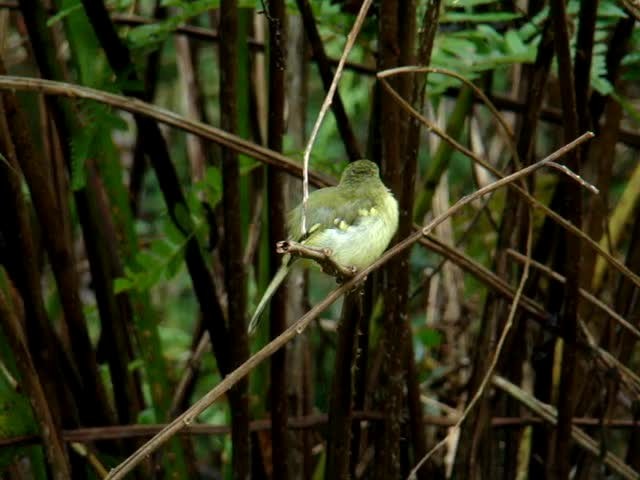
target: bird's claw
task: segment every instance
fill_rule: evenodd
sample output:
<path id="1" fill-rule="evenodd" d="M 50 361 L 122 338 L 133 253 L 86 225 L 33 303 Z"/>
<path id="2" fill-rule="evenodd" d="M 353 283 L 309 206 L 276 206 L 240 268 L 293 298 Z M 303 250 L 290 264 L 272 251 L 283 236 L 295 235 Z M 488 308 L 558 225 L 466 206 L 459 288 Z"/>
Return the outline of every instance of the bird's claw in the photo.
<path id="1" fill-rule="evenodd" d="M 276 243 L 276 252 L 280 254 L 283 254 L 288 252 L 290 248 L 291 243 L 287 240 L 283 240 Z"/>

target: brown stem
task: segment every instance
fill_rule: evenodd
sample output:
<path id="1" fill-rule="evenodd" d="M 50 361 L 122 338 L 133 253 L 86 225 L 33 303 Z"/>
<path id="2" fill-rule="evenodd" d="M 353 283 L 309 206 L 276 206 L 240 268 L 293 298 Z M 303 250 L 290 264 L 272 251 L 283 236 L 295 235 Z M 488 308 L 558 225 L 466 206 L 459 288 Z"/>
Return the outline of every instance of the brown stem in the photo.
<path id="1" fill-rule="evenodd" d="M 19 321 L 9 304 L 2 289 L 0 289 L 0 320 L 3 332 L 12 350 L 20 375 L 23 387 L 31 402 L 35 416 L 39 424 L 44 442 L 46 458 L 51 470 L 54 480 L 65 480 L 71 478 L 71 472 L 59 429 L 55 422 L 49 407 L 48 401 L 29 353 Z"/>
<path id="2" fill-rule="evenodd" d="M 576 358 L 576 340 L 577 336 L 581 255 L 581 241 L 573 235 L 566 234 L 563 243 L 567 258 L 557 260 L 564 263 L 564 271 L 567 281 L 564 294 L 564 312 L 560 327 L 563 334 L 564 342 L 558 400 L 558 422 L 554 444 L 554 449 L 549 466 L 549 474 L 552 479 L 564 480 L 569 478 L 570 466 L 571 420 L 575 406 L 574 402 Z M 554 31 L 554 41 L 558 64 L 560 89 L 562 100 L 564 132 L 564 139 L 574 138 L 579 128 L 576 100 L 576 92 L 570 52 L 570 38 L 565 0 L 552 0 L 551 5 L 551 13 Z M 572 183 L 564 180 L 561 185 L 564 200 L 561 213 L 576 226 L 582 226 L 582 205 L 580 188 Z M 580 175 L 580 148 L 571 152 L 566 161 L 567 166 Z M 588 8 L 583 5 L 580 9 Z"/>
<path id="3" fill-rule="evenodd" d="M 245 278 L 243 261 L 242 234 L 242 220 L 240 208 L 240 178 L 237 154 L 234 150 L 225 148 L 222 152 L 223 196 L 222 200 L 223 212 L 224 241 L 222 245 L 222 252 L 224 259 L 224 277 L 228 300 L 228 318 L 230 345 L 230 365 L 232 369 L 242 364 L 249 357 L 247 331 L 245 323 L 246 303 Z M 219 44 L 220 70 L 220 115 L 221 126 L 224 130 L 235 133 L 238 125 L 237 94 L 238 66 L 238 7 L 237 0 L 222 0 L 219 13 L 219 30 L 221 40 Z M 250 468 L 250 447 L 248 398 L 247 391 L 248 383 L 246 379 L 236 384 L 229 394 L 231 409 L 233 456 L 233 478 L 243 480 L 249 476 Z"/>
<path id="4" fill-rule="evenodd" d="M 420 389 L 414 354 L 413 339 L 410 323 L 406 321 L 402 325 L 407 331 L 405 335 L 407 342 L 404 363 L 406 371 L 407 393 L 407 406 L 408 410 L 414 461 L 424 456 L 427 451 L 427 444 L 425 432 L 423 425 L 423 410 L 420 400 Z M 412 228 L 411 221 L 413 217 L 415 190 L 415 183 L 413 179 L 418 169 L 417 164 L 420 145 L 421 122 L 416 118 L 410 115 L 406 143 L 404 150 L 404 183 L 402 189 L 404 193 L 403 206 L 409 213 L 406 226 L 401 227 L 405 230 Z M 415 63 L 428 66 L 430 62 L 434 41 L 438 26 L 441 4 L 441 0 L 430 0 L 427 4 L 419 30 L 418 48 L 415 60 L 411 58 L 409 46 L 413 43 L 413 38 L 409 37 L 404 39 L 404 44 L 402 48 L 408 51 L 401 60 L 401 64 Z M 425 98 L 425 91 L 427 76 L 412 75 L 408 77 L 413 83 L 405 88 L 411 91 L 411 104 L 419 111 L 423 111 Z M 433 477 L 433 473 L 430 469 L 424 468 L 418 474 L 419 480 L 426 480 Z M 410 30 L 416 26 L 412 22 L 404 25 L 406 34 L 411 36 L 416 34 Z M 407 271 L 404 287 L 409 289 L 409 275 Z M 409 298 L 406 294 L 405 302 L 409 303 Z M 403 267 L 408 270 L 408 264 Z"/>
<path id="5" fill-rule="evenodd" d="M 339 328 L 334 372 L 329 403 L 329 415 L 327 433 L 327 447 L 325 473 L 325 479 L 350 479 L 349 467 L 350 463 L 351 445 L 353 374 L 353 367 L 356 355 L 355 346 L 356 331 L 362 315 L 362 290 L 358 289 L 345 296 Z"/>
<path id="6" fill-rule="evenodd" d="M 382 321 L 382 347 L 385 352 L 385 361 L 382 366 L 379 382 L 380 404 L 386 416 L 376 439 L 376 453 L 380 461 L 373 476 L 378 479 L 401 478 L 400 444 L 407 403 L 404 397 L 406 381 L 406 345 L 410 339 L 407 318 L 409 283 L 408 250 L 391 262 L 386 271 L 384 301 L 385 309 Z M 391 99 L 388 90 L 382 90 L 380 98 L 380 116 L 378 122 L 381 150 L 383 176 L 398 200 L 400 211 L 399 227 L 396 238 L 405 238 L 412 231 L 413 208 L 416 170 L 417 166 L 417 148 L 413 135 L 417 135 L 417 126 L 412 130 L 411 147 L 414 151 L 407 151 L 410 115 Z M 415 4 L 414 0 L 398 0 L 381 2 L 379 20 L 379 50 L 378 69 L 383 70 L 414 62 L 414 49 L 416 29 Z M 410 83 L 411 76 L 393 77 L 390 81 L 402 98 L 409 98 L 414 89 Z"/>
<path id="7" fill-rule="evenodd" d="M 13 207 L 0 209 L 0 235 L 4 241 L 2 263 L 23 299 L 26 342 L 38 372 L 42 375 L 42 385 L 49 401 L 50 408 L 58 422 L 66 426 L 75 425 L 77 418 L 72 421 L 74 408 L 65 409 L 63 417 L 60 403 L 65 401 L 64 394 L 72 382 L 63 375 L 60 370 L 61 363 L 52 341 L 56 336 L 44 305 L 39 267 L 37 263 L 37 253 L 28 212 L 20 182 L 21 174 L 9 130 L 1 97 L 0 98 L 0 151 L 3 157 L 0 161 L 0 203 Z"/>
<path id="8" fill-rule="evenodd" d="M 71 342 L 74 360 L 82 379 L 85 401 L 80 401 L 79 405 L 92 405 L 93 408 L 82 408 L 80 412 L 86 421 L 96 424 L 112 424 L 112 412 L 98 370 L 96 358 L 90 340 L 79 294 L 80 283 L 69 233 L 65 227 L 63 213 L 68 210 L 67 197 L 62 195 L 56 199 L 52 186 L 48 167 L 40 165 L 40 156 L 36 153 L 27 120 L 22 114 L 15 95 L 7 92 L 4 96 L 7 119 L 19 161 L 30 189 L 42 229 L 45 245 L 56 281 Z M 62 75 L 45 22 L 45 16 L 40 4 L 31 0 L 25 0 L 20 3 L 35 57 L 42 74 L 50 78 L 61 79 Z M 54 115 L 62 149 L 69 149 L 71 116 L 67 116 L 62 103 L 54 99 L 49 104 Z"/>
<path id="9" fill-rule="evenodd" d="M 324 273 L 336 277 L 340 280 L 353 277 L 356 270 L 354 266 L 344 266 L 334 261 L 332 256 L 333 252 L 329 248 L 320 249 L 312 247 L 307 247 L 300 243 L 290 240 L 282 241 L 276 243 L 276 252 L 279 254 L 288 254 L 303 258 L 311 259 L 320 264 Z"/>
<path id="10" fill-rule="evenodd" d="M 271 0 L 269 4 L 268 21 L 270 50 L 268 70 L 269 74 L 269 84 L 268 125 L 267 140 L 269 148 L 278 152 L 282 151 L 285 128 L 285 89 L 287 30 L 287 21 L 284 0 Z M 289 464 L 292 457 L 289 447 L 287 427 L 288 411 L 288 378 L 290 374 L 287 368 L 287 349 L 283 349 L 273 355 L 270 366 L 270 396 L 272 429 L 271 436 L 273 477 L 285 480 L 289 479 Z M 272 167 L 267 168 L 268 220 L 268 241 L 271 245 L 287 237 L 286 224 L 287 198 L 287 181 L 286 176 Z M 270 339 L 276 338 L 287 328 L 287 307 L 288 289 L 285 281 L 271 300 L 269 313 L 270 325 Z M 270 272 L 273 276 L 280 267 L 281 258 L 271 247 L 269 259 Z"/>

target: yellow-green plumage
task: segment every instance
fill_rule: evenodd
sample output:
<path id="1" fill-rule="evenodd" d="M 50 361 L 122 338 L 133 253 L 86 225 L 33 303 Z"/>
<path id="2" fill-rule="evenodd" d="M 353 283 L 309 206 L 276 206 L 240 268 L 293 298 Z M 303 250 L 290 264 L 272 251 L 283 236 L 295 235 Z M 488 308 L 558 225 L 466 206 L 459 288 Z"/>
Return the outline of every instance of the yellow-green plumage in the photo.
<path id="1" fill-rule="evenodd" d="M 398 208 L 397 201 L 380 179 L 377 164 L 367 160 L 358 160 L 347 166 L 337 186 L 324 188 L 313 192 L 309 195 L 306 208 L 306 233 L 302 231 L 302 204 L 290 212 L 287 224 L 290 238 L 310 247 L 331 249 L 333 261 L 345 267 L 353 266 L 358 270 L 364 269 L 380 257 L 389 244 L 398 227 Z M 284 255 L 283 264 L 267 288 L 248 327 L 251 333 L 256 327 L 261 314 L 268 301 L 285 278 L 292 262 L 289 255 Z"/>

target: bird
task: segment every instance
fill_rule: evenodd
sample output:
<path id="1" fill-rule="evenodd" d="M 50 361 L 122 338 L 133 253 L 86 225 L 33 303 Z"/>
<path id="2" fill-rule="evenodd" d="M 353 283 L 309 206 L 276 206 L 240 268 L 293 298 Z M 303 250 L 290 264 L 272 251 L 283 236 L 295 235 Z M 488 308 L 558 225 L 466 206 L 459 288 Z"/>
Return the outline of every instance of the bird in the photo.
<path id="1" fill-rule="evenodd" d="M 307 230 L 303 230 L 303 207 L 302 202 L 287 215 L 287 228 L 290 239 L 304 246 L 326 252 L 330 255 L 332 261 L 343 267 L 359 271 L 369 266 L 383 254 L 397 231 L 399 214 L 397 201 L 391 192 L 380 179 L 378 166 L 370 160 L 363 159 L 351 162 L 342 173 L 339 183 L 335 186 L 322 188 L 312 192 L 308 197 L 305 210 Z M 249 323 L 248 330 L 250 334 L 256 330 L 265 307 L 291 269 L 292 265 L 298 263 L 308 266 L 311 261 L 287 254 L 282 257 L 282 264 L 267 287 Z"/>

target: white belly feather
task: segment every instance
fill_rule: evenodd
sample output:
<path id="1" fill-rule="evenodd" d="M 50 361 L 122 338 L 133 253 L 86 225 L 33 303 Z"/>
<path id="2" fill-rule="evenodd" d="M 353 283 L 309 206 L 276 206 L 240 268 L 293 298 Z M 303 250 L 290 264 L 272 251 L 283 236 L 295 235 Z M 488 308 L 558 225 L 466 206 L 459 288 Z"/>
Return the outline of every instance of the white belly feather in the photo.
<path id="1" fill-rule="evenodd" d="M 351 225 L 343 225 L 343 228 L 329 228 L 315 234 L 308 245 L 318 248 L 331 248 L 334 261 L 344 266 L 353 266 L 360 270 L 368 266 L 381 256 L 388 246 L 397 229 L 398 209 L 396 200 L 390 196 L 384 204 L 367 215 L 359 217 L 358 221 Z"/>

